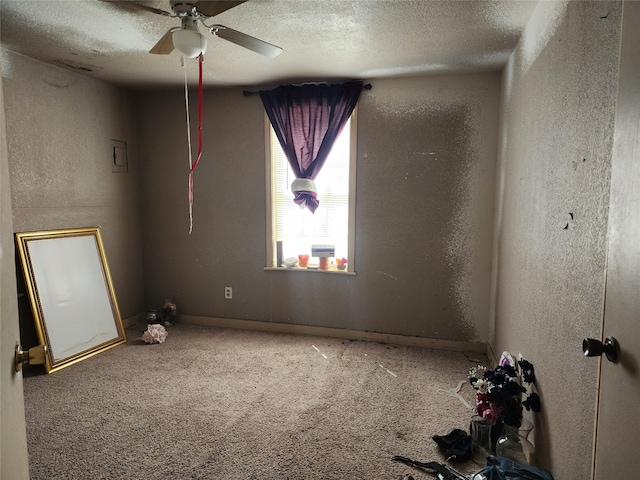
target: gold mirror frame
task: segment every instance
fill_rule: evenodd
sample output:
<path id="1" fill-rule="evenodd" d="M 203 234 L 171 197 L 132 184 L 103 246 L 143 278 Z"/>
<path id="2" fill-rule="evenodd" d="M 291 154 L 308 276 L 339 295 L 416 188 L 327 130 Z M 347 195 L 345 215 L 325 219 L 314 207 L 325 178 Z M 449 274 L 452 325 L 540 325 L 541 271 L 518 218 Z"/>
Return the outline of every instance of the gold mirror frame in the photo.
<path id="1" fill-rule="evenodd" d="M 126 338 L 106 257 L 99 227 L 90 227 L 64 230 L 16 233 L 16 241 L 37 333 L 40 344 L 46 345 L 45 370 L 50 373 L 125 342 Z"/>

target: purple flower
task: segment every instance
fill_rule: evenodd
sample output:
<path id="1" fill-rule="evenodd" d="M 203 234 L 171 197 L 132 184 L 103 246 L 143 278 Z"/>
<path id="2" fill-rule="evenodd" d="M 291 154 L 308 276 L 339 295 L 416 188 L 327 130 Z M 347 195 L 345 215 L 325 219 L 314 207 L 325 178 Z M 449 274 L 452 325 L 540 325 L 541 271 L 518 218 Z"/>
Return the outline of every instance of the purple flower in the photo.
<path id="1" fill-rule="evenodd" d="M 536 380 L 533 365 L 529 362 L 523 359 L 518 362 L 520 366 L 522 374 L 523 379 L 526 383 L 531 384 L 535 384 Z"/>
<path id="2" fill-rule="evenodd" d="M 540 399 L 538 393 L 533 392 L 528 395 L 527 399 L 522 402 L 522 404 L 527 411 L 539 412 L 541 407 Z"/>

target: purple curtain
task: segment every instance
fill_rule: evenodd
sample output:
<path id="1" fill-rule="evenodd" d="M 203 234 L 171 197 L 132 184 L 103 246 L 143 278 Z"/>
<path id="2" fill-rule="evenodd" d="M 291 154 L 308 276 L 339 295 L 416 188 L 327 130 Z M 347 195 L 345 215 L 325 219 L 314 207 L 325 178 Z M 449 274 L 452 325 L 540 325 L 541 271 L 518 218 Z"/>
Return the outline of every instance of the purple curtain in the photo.
<path id="1" fill-rule="evenodd" d="M 266 111 L 278 139 L 297 179 L 292 185 L 295 203 L 314 212 L 319 204 L 313 181 L 320 171 L 326 160 L 337 137 L 348 120 L 356 105 L 363 87 L 362 82 L 357 81 L 338 84 L 309 84 L 300 86 L 284 85 L 269 91 L 261 91 L 260 95 Z"/>

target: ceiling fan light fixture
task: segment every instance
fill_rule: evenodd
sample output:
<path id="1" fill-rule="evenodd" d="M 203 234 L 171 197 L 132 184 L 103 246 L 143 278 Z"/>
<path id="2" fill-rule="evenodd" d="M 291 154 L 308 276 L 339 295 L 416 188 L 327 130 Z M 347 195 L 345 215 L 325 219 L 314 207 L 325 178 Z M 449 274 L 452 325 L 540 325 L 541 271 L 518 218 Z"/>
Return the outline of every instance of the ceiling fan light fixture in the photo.
<path id="1" fill-rule="evenodd" d="M 189 58 L 194 58 L 206 52 L 207 44 L 207 39 L 197 31 L 183 28 L 174 31 L 172 34 L 173 46 L 185 56 Z"/>

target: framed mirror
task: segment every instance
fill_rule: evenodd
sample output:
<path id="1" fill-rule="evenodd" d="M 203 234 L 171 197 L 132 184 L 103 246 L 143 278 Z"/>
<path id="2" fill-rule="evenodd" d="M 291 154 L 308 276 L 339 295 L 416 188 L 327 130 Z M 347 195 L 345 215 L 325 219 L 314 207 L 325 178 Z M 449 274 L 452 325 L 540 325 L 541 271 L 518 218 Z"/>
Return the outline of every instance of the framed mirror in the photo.
<path id="1" fill-rule="evenodd" d="M 45 371 L 50 373 L 125 342 L 126 338 L 100 233 L 99 227 L 84 228 L 50 231 L 16 233 L 16 241 L 39 342 L 46 345 Z"/>

